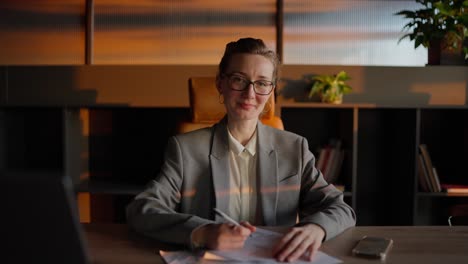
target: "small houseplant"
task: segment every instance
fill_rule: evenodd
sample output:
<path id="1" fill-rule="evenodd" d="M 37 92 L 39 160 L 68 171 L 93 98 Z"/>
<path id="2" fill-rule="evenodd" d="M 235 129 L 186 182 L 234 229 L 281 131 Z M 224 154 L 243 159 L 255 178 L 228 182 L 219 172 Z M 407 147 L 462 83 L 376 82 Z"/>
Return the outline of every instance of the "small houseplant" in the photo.
<path id="1" fill-rule="evenodd" d="M 317 94 L 321 97 L 322 102 L 339 104 L 342 103 L 342 99 L 344 94 L 351 92 L 352 88 L 345 82 L 350 79 L 350 78 L 345 71 L 341 71 L 337 74 L 333 75 L 317 75 L 312 77 L 312 85 L 309 94 L 309 98 L 310 98 Z"/>
<path id="2" fill-rule="evenodd" d="M 429 49 L 429 58 L 428 65 L 440 64 L 440 55 L 444 50 L 453 53 L 459 53 L 462 59 L 468 59 L 468 0 L 417 0 L 415 1 L 425 6 L 417 10 L 403 10 L 395 14 L 411 20 L 402 28 L 408 32 L 399 39 L 399 43 L 403 39 L 408 38 L 412 41 L 414 41 L 415 49 L 421 45 Z"/>

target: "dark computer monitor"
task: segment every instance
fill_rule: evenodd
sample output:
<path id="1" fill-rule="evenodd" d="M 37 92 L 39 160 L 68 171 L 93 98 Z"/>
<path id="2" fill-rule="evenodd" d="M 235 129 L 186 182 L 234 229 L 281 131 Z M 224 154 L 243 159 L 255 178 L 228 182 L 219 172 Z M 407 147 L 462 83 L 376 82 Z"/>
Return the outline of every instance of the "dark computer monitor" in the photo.
<path id="1" fill-rule="evenodd" d="M 79 220 L 75 195 L 70 178 L 61 173 L 29 172 L 0 172 L 0 180 L 1 214 L 0 237 L 3 242 L 2 251 L 6 255 L 0 257 L 2 263 L 39 263 L 82 264 L 89 263 L 86 241 Z"/>

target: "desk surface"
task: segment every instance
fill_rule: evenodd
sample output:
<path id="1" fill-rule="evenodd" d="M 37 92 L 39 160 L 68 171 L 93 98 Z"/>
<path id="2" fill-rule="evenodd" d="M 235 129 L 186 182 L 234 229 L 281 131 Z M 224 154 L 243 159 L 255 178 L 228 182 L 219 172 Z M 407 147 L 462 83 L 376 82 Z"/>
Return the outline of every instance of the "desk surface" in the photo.
<path id="1" fill-rule="evenodd" d="M 385 264 L 400 263 L 423 263 L 427 264 L 434 263 L 445 263 L 450 264 L 461 263 L 468 264 L 468 226 L 451 227 L 447 226 L 396 226 L 392 227 L 375 226 L 371 227 L 354 227 L 347 230 L 338 236 L 324 243 L 320 250 L 340 259 L 347 263 L 382 263 L 378 260 L 371 260 L 358 258 L 351 255 L 351 249 L 363 235 L 388 237 L 394 239 L 394 245 L 386 259 Z M 157 253 L 158 244 L 129 231 L 126 225 L 118 224 L 84 224 L 85 231 L 88 241 L 88 245 L 93 263 L 105 264 L 132 263 L 136 264 L 143 263 L 165 263 Z"/>

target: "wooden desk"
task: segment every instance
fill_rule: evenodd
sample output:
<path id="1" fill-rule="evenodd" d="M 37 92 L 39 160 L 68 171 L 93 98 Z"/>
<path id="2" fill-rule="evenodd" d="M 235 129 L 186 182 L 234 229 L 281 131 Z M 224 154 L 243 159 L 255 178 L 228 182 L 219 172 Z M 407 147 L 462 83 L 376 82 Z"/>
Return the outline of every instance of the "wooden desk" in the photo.
<path id="1" fill-rule="evenodd" d="M 352 248 L 361 237 L 365 235 L 374 236 L 381 236 L 391 238 L 394 240 L 393 246 L 385 261 L 386 264 L 398 263 L 402 264 L 407 263 L 426 263 L 424 264 L 439 263 L 451 264 L 460 263 L 468 263 L 468 226 L 459 226 L 455 227 L 443 226 L 384 226 L 370 226 L 368 227 L 355 227 L 347 230 L 338 236 L 322 245 L 321 250 L 344 261 L 344 263 L 381 263 L 377 260 L 370 260 L 358 258 L 351 255 Z"/>
<path id="2" fill-rule="evenodd" d="M 165 263 L 162 258 L 158 253 L 157 249 L 159 245 L 158 244 L 130 231 L 126 225 L 122 224 L 83 224 L 87 241 L 92 264 L 118 264 L 122 263 L 143 264 L 147 263 L 156 264 L 161 264 Z"/>
<path id="3" fill-rule="evenodd" d="M 321 250 L 326 253 L 342 260 L 346 263 L 382 263 L 378 260 L 369 260 L 351 256 L 351 249 L 363 235 L 382 236 L 394 239 L 394 244 L 385 262 L 387 264 L 397 263 L 401 264 L 408 263 L 423 263 L 427 264 L 438 263 L 454 264 L 459 263 L 468 263 L 468 226 L 449 227 L 445 226 L 433 226 L 427 227 L 415 226 L 403 227 L 399 226 L 391 227 L 375 226 L 371 227 L 356 227 L 348 229 L 340 235 L 322 245 Z M 157 253 L 158 244 L 129 231 L 126 225 L 112 224 L 84 224 L 90 252 L 93 263 L 105 264 L 132 263 L 136 264 L 143 263 L 165 263 Z"/>

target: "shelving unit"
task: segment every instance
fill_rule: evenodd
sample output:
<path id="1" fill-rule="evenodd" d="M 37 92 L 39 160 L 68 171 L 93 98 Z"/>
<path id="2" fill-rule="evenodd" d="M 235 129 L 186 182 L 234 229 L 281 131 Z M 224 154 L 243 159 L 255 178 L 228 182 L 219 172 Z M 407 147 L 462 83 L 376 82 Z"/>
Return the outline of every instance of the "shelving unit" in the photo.
<path id="1" fill-rule="evenodd" d="M 80 201 L 80 210 L 84 210 L 86 215 L 90 215 L 90 221 L 110 221 L 125 222 L 124 208 L 129 201 L 144 188 L 145 184 L 153 177 L 162 163 L 165 146 L 169 137 L 174 134 L 175 127 L 179 121 L 188 118 L 188 108 L 150 108 L 104 107 L 83 108 L 79 107 L 1 107 L 0 113 L 0 171 L 59 171 L 71 176 L 75 184 L 77 193 L 87 195 L 82 204 Z"/>
<path id="2" fill-rule="evenodd" d="M 63 131 L 64 121 L 62 109 L 58 108 L 50 107 L 24 108 L 20 107 L 2 107 L 0 110 L 0 141 L 1 165 L 0 169 L 5 170 L 64 170 L 64 164 L 62 160 L 64 153 L 63 145 L 64 135 Z"/>
<path id="3" fill-rule="evenodd" d="M 460 107 L 380 107 L 362 104 L 325 105 L 316 103 L 282 103 L 281 114 L 286 129 L 305 136 L 309 141 L 311 151 L 318 155 L 317 150 L 332 138 L 338 138 L 343 141 L 346 155 L 345 162 L 337 183 L 346 185 L 347 194 L 344 199 L 356 210 L 358 225 L 447 225 L 446 220 L 449 214 L 448 210 L 451 206 L 468 202 L 468 196 L 448 196 L 444 193 L 424 193 L 419 190 L 417 172 L 417 162 L 418 144 L 425 143 L 429 146 L 433 162 L 437 167 L 442 182 L 462 184 L 468 184 L 467 169 L 462 165 L 468 163 L 468 109 Z"/>
<path id="4" fill-rule="evenodd" d="M 352 106 L 348 107 L 331 108 L 318 104 L 316 105 L 308 105 L 312 108 L 303 108 L 296 105 L 282 105 L 281 112 L 282 119 L 286 130 L 294 132 L 307 138 L 311 151 L 318 157 L 318 152 L 320 148 L 328 143 L 331 138 L 340 139 L 345 154 L 342 166 L 341 174 L 337 183 L 345 186 L 345 201 L 352 206 L 356 204 L 354 195 L 352 191 L 355 184 L 354 180 L 353 159 L 355 155 L 353 145 L 355 140 L 353 132 L 355 127 L 353 120 L 355 110 Z"/>
<path id="5" fill-rule="evenodd" d="M 431 193 L 421 192 L 418 185 L 417 148 L 420 143 L 426 143 L 442 183 L 468 184 L 466 164 L 468 160 L 468 109 L 463 107 L 379 107 L 361 104 L 326 105 L 314 103 L 281 103 L 281 116 L 286 129 L 304 136 L 308 139 L 310 149 L 317 155 L 317 150 L 332 138 L 341 139 L 345 157 L 337 183 L 345 185 L 345 199 L 357 212 L 358 225 L 446 225 L 450 208 L 459 204 L 468 204 L 468 196 L 448 196 L 444 193 Z M 95 107 L 17 107 L 3 106 L 0 110 L 0 170 L 33 170 L 37 171 L 58 170 L 70 174 L 76 183 L 77 192 L 88 195 L 88 210 L 92 221 L 104 221 L 125 222 L 124 207 L 156 173 L 162 163 L 165 146 L 169 137 L 174 134 L 177 123 L 189 116 L 189 108 Z"/>
<path id="6" fill-rule="evenodd" d="M 460 108 L 428 108 L 420 110 L 420 142 L 427 145 L 434 166 L 437 170 L 441 183 L 463 184 L 468 185 L 468 170 L 466 166 L 468 162 L 468 108 L 458 107 Z M 449 196 L 444 193 L 425 193 L 418 189 L 415 198 L 415 205 L 417 209 L 414 212 L 415 225 L 423 224 L 442 225 L 447 225 L 447 219 L 455 205 L 468 204 L 468 196 Z"/>
<path id="7" fill-rule="evenodd" d="M 174 134 L 178 123 L 189 116 L 188 108 L 143 108 L 111 107 L 109 108 L 89 108 L 89 167 L 90 177 L 79 186 L 81 191 L 88 192 L 92 195 L 107 194 L 104 198 L 100 197 L 101 200 L 111 199 L 112 211 L 106 214 L 115 214 L 115 222 L 125 222 L 125 207 L 132 198 L 143 189 L 147 182 L 153 178 L 162 164 L 165 147 L 169 137 Z"/>

